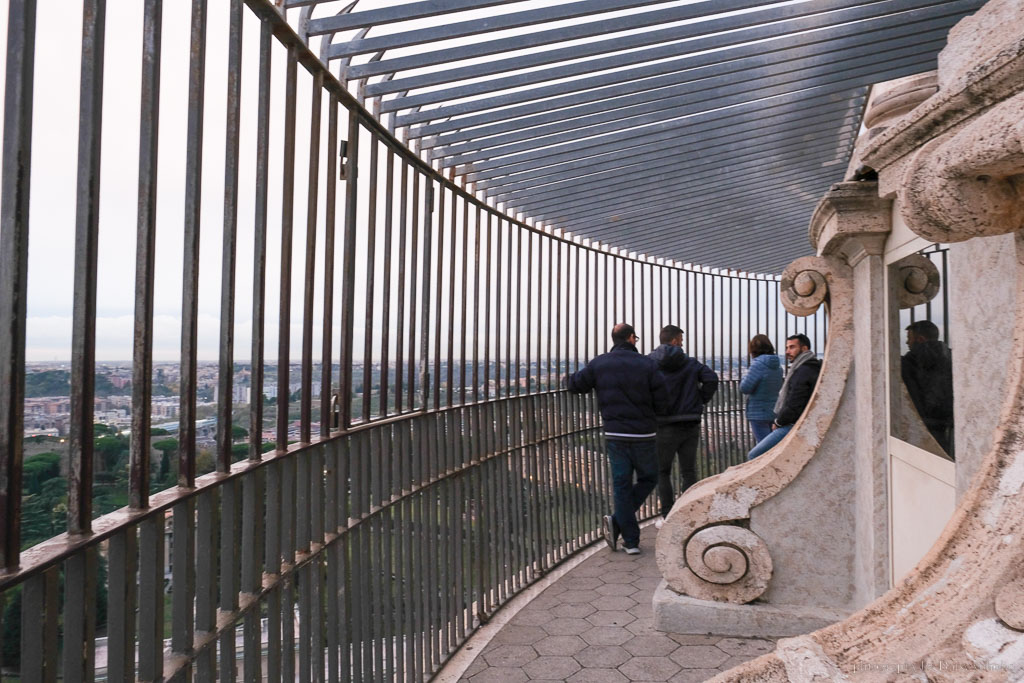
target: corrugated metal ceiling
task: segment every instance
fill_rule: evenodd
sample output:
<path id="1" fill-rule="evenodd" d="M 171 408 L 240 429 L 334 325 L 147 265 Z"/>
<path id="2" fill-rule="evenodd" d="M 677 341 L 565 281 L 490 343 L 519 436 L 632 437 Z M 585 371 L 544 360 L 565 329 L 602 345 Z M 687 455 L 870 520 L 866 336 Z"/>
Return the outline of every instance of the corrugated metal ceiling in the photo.
<path id="1" fill-rule="evenodd" d="M 772 273 L 811 251 L 806 234 L 810 213 L 830 184 L 843 179 L 869 85 L 932 69 L 950 27 L 983 4 L 982 0 L 847 0 L 652 2 L 637 0 L 586 0 L 560 3 L 447 0 L 376 6 L 372 0 L 288 0 L 289 19 L 319 47 L 322 57 L 381 120 L 433 165 L 502 209 L 543 226 L 642 254 L 711 267 Z"/>

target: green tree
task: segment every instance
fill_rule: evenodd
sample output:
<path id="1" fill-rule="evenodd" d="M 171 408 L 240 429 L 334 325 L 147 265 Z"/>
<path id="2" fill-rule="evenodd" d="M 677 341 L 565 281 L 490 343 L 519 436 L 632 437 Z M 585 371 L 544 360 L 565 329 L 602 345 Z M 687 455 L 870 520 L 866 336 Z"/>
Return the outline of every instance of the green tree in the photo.
<path id="1" fill-rule="evenodd" d="M 174 438 L 167 438 L 152 443 L 152 447 L 161 452 L 161 459 L 158 477 L 159 481 L 168 481 L 171 476 L 171 465 L 172 453 L 177 453 L 179 446 L 178 440 Z"/>
<path id="2" fill-rule="evenodd" d="M 103 470 L 111 471 L 115 468 L 119 459 L 124 452 L 128 450 L 129 444 L 128 440 L 122 436 L 118 435 L 116 436 L 102 436 L 94 440 L 94 450 L 99 459 L 100 464 Z"/>
<path id="3" fill-rule="evenodd" d="M 60 476 L 60 455 L 52 452 L 38 454 L 25 460 L 23 467 L 23 486 L 26 493 L 31 494 L 39 494 L 43 481 Z"/>
<path id="4" fill-rule="evenodd" d="M 242 439 L 248 437 L 248 430 L 241 426 L 232 424 L 231 429 L 231 436 L 232 440 Z"/>

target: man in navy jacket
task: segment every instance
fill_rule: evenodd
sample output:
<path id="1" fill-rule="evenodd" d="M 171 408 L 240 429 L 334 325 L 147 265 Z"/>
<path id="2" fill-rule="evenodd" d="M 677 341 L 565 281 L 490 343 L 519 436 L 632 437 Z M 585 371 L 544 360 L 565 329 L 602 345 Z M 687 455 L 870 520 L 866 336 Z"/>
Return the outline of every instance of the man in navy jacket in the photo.
<path id="1" fill-rule="evenodd" d="M 636 344 L 639 339 L 631 325 L 619 322 L 612 330 L 613 349 L 595 358 L 582 369 L 567 378 L 568 390 L 581 394 L 595 390 L 603 420 L 609 460 L 611 465 L 614 494 L 614 514 L 604 516 L 604 535 L 609 546 L 615 551 L 620 533 L 627 553 L 639 554 L 639 527 L 635 513 L 656 485 L 657 469 L 655 442 L 658 416 L 668 411 L 669 399 L 664 380 L 654 361 L 638 352 Z"/>
<path id="2" fill-rule="evenodd" d="M 683 330 L 675 325 L 667 325 L 661 330 L 659 338 L 661 344 L 648 356 L 657 362 L 664 377 L 670 398 L 670 412 L 658 419 L 657 453 L 658 463 L 658 490 L 662 519 L 669 515 L 675 500 L 671 479 L 672 462 L 678 458 L 682 480 L 680 494 L 697 481 L 695 461 L 700 437 L 701 420 L 705 406 L 717 391 L 719 379 L 716 373 L 702 363 L 686 354 L 682 347 Z M 662 520 L 656 525 L 660 528 Z"/>

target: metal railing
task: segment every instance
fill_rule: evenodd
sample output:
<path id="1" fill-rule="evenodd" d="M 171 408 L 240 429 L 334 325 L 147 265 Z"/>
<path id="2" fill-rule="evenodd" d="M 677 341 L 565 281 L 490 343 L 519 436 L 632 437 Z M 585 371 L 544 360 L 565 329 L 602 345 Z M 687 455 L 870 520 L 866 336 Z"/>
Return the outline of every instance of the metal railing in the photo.
<path id="1" fill-rule="evenodd" d="M 191 2 L 185 149 L 160 147 L 164 5 L 158 0 L 143 2 L 131 419 L 126 507 L 99 516 L 94 509 L 97 283 L 103 122 L 106 2 L 84 0 L 76 201 L 66 533 L 23 549 L 24 403 L 29 236 L 38 230 L 29 213 L 34 89 L 52 85 L 35 75 L 36 1 L 10 0 L 0 248 L 0 626 L 5 635 L 0 666 L 24 680 L 159 680 L 176 677 L 258 680 L 421 680 L 430 677 L 473 630 L 512 596 L 573 553 L 596 540 L 610 490 L 595 399 L 559 391 L 559 378 L 605 348 L 608 331 L 617 320 L 633 321 L 649 350 L 662 324 L 679 323 L 689 334 L 687 349 L 720 372 L 724 381 L 706 417 L 700 471 L 705 477 L 741 460 L 751 444 L 737 387 L 749 336 L 806 331 L 824 347 L 824 318 L 794 320 L 780 308 L 775 277 L 704 271 L 541 232 L 494 209 L 441 176 L 397 141 L 333 77 L 266 0 L 229 0 L 229 30 L 207 36 L 207 1 Z M 162 157 L 183 155 L 183 188 L 170 198 L 184 207 L 180 374 L 177 485 L 154 494 L 152 415 L 154 343 L 165 331 L 154 327 L 158 206 L 157 168 Z M 200 323 L 200 236 L 212 229 L 203 212 L 212 154 L 203 152 L 204 134 L 223 139 L 222 258 L 214 472 L 200 474 L 196 433 Z M 218 128 L 204 110 L 207 42 L 226 47 L 226 121 Z M 232 462 L 233 385 L 240 362 L 251 371 L 247 455 Z M 251 304 L 252 339 L 239 340 L 235 313 L 241 302 Z M 236 283 L 243 238 L 251 245 L 251 283 Z M 239 162 L 242 150 L 255 150 L 252 173 Z M 264 403 L 271 372 L 276 373 L 276 399 Z M 273 452 L 263 453 L 264 424 L 273 432 Z M 294 243 L 304 244 L 300 268 L 292 268 Z M 256 70 L 254 95 L 242 89 L 250 70 Z M 268 314 L 276 283 L 278 319 Z M 243 41 L 243 27 L 259 35 Z"/>

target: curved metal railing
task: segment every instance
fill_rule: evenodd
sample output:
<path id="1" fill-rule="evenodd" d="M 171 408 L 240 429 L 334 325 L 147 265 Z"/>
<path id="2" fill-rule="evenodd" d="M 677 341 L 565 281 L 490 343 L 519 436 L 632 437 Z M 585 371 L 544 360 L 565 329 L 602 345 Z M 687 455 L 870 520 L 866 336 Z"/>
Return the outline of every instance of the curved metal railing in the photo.
<path id="1" fill-rule="evenodd" d="M 207 3 L 196 0 L 190 6 L 188 100 L 162 102 L 161 65 L 187 53 L 161 32 L 178 8 L 147 0 L 134 35 L 107 35 L 104 0 L 84 0 L 78 167 L 67 451 L 63 456 L 67 532 L 24 549 L 23 532 L 37 510 L 26 508 L 25 451 L 26 291 L 33 265 L 27 237 L 47 232 L 28 212 L 30 169 L 67 161 L 32 155 L 33 101 L 50 91 L 32 56 L 39 25 L 34 0 L 11 0 L 5 121 L 0 304 L 0 484 L 4 493 L 0 543 L 1 666 L 27 680 L 211 678 L 257 680 L 423 680 L 507 599 L 594 539 L 610 493 L 595 401 L 558 390 L 560 377 L 601 351 L 612 323 L 630 319 L 649 350 L 662 324 L 679 323 L 689 334 L 687 349 L 717 369 L 725 381 L 706 419 L 700 470 L 708 475 L 740 460 L 750 444 L 737 387 L 749 336 L 807 331 L 823 346 L 825 320 L 795 321 L 779 309 L 776 278 L 685 267 L 539 231 L 490 207 L 437 173 L 398 142 L 344 90 L 266 0 L 230 0 L 225 31 L 207 36 Z M 101 473 L 95 432 L 97 281 L 104 256 L 99 249 L 103 114 L 113 99 L 101 78 L 113 40 L 142 40 L 131 411 L 128 460 Z M 212 297 L 199 272 L 201 236 L 209 234 L 210 177 L 217 169 L 203 137 L 223 143 L 223 179 L 219 315 L 213 471 L 203 474 L 200 402 L 204 329 L 199 304 Z M 154 344 L 166 332 L 154 323 L 154 290 L 166 285 L 182 289 L 176 484 L 159 492 L 153 430 Z M 182 279 L 160 279 L 156 246 L 166 223 L 161 207 L 180 199 L 184 208 Z M 224 47 L 225 123 L 219 127 L 204 106 L 205 89 L 219 78 L 206 66 L 206 44 Z M 158 144 L 167 107 L 177 107 L 188 127 L 183 149 Z M 157 182 L 158 167 L 181 154 L 183 187 L 168 190 Z M 112 491 L 123 472 L 125 506 L 109 513 L 96 503 L 98 490 Z M 235 312 L 247 305 L 252 309 L 250 342 L 239 336 Z M 239 461 L 231 427 L 245 424 L 249 438 Z M 251 397 L 240 405 L 233 398 L 244 381 Z M 276 325 L 267 318 L 274 293 L 279 307 Z M 235 277 L 250 270 L 252 295 Z M 291 246 L 304 239 L 301 268 Z"/>

